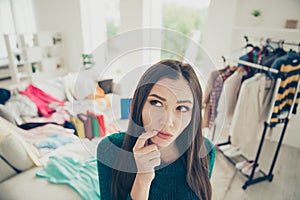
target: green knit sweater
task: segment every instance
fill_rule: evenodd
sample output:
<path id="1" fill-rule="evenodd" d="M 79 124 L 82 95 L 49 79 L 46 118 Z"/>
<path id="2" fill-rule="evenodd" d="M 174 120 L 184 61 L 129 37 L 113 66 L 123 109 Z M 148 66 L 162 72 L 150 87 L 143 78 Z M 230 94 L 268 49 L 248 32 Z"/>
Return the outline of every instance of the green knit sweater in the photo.
<path id="1" fill-rule="evenodd" d="M 159 169 L 155 171 L 155 177 L 151 184 L 149 195 L 149 199 L 158 200 L 189 200 L 198 199 L 195 194 L 188 185 L 186 179 L 186 170 L 180 158 L 177 160 L 163 168 Z M 112 168 L 109 166 L 113 166 L 114 159 L 117 155 L 117 151 L 118 151 L 122 144 L 125 133 L 123 132 L 114 134 L 113 134 L 105 138 L 99 143 L 97 151 L 98 163 L 98 171 L 100 187 L 100 196 L 102 200 L 107 200 L 112 199 L 111 194 L 111 180 Z M 208 150 L 210 150 L 208 155 L 209 165 L 209 176 L 211 177 L 212 172 L 215 158 L 215 149 L 213 145 L 209 140 L 205 138 L 204 142 Z"/>

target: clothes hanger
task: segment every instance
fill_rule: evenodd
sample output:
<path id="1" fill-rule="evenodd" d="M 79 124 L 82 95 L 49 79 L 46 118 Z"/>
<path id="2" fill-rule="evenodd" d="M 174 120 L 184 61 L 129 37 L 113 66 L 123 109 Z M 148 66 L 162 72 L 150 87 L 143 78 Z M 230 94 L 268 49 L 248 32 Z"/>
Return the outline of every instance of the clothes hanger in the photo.
<path id="1" fill-rule="evenodd" d="M 246 45 L 242 48 L 247 49 L 249 47 L 254 48 L 253 44 L 249 43 L 249 40 L 247 36 L 244 36 L 244 38 L 246 42 Z"/>
<path id="2" fill-rule="evenodd" d="M 268 51 L 273 52 L 275 50 L 274 47 L 271 46 L 271 39 L 269 38 L 266 39 L 266 44 L 264 45 L 264 49 L 265 47 Z"/>

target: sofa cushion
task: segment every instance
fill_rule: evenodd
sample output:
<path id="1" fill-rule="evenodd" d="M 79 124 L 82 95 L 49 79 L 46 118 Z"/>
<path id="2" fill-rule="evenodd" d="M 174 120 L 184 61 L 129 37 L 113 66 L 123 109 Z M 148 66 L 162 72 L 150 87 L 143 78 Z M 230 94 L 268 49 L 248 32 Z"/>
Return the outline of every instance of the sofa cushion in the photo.
<path id="1" fill-rule="evenodd" d="M 23 130 L 19 130 L 19 128 L 4 119 L 0 117 L 0 153 L 1 157 L 5 159 L 8 163 L 18 170 L 21 171 L 27 170 L 35 165 L 40 165 L 38 152 L 34 151 L 37 150 L 29 143 L 25 140 L 24 136 L 27 132 Z"/>
<path id="2" fill-rule="evenodd" d="M 7 163 L 1 158 L 0 159 L 0 167 L 1 171 L 0 176 L 0 183 L 5 180 L 14 175 L 15 173 L 16 175 L 16 171 Z"/>
<path id="3" fill-rule="evenodd" d="M 19 138 L 15 135 L 11 134 L 7 134 L 0 142 L 0 155 L 6 159 L 9 163 L 17 169 L 21 171 L 23 171 L 33 167 L 34 163 L 33 162 L 28 155 L 26 151 L 23 147 L 21 143 L 21 138 Z"/>
<path id="4" fill-rule="evenodd" d="M 16 122 L 14 117 L 11 113 L 4 105 L 0 105 L 0 117 L 2 117 L 8 121 L 14 124 L 16 124 Z"/>
<path id="5" fill-rule="evenodd" d="M 98 81 L 98 83 L 99 87 L 103 89 L 106 95 L 107 94 L 113 93 L 113 79 L 106 79 L 104 80 Z"/>

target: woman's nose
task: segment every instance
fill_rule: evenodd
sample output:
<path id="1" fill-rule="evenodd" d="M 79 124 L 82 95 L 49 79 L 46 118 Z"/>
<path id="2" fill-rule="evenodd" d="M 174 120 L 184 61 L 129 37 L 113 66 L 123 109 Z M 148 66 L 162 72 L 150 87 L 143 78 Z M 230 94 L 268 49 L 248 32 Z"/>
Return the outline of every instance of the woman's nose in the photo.
<path id="1" fill-rule="evenodd" d="M 173 112 L 169 111 L 171 112 L 166 112 L 165 114 L 165 118 L 164 122 L 165 126 L 169 127 L 173 127 L 174 125 L 174 121 L 175 117 Z"/>

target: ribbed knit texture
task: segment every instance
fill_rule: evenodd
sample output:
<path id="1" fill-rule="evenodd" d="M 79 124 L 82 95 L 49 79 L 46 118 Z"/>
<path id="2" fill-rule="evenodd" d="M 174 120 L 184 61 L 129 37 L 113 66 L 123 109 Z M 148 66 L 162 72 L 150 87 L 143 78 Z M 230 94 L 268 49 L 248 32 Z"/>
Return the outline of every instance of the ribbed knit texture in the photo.
<path id="1" fill-rule="evenodd" d="M 151 184 L 149 195 L 149 200 L 189 200 L 198 199 L 194 192 L 191 190 L 186 181 L 186 170 L 180 158 L 179 159 L 163 168 L 159 169 L 155 171 L 155 177 Z M 104 138 L 99 144 L 97 153 L 98 157 L 98 171 L 100 186 L 100 193 L 101 199 L 106 200 L 112 199 L 110 186 L 111 182 L 111 171 L 112 169 L 101 162 L 99 162 L 99 156 L 104 155 L 116 156 L 112 149 L 112 144 L 121 147 L 122 143 L 125 133 L 117 133 Z M 209 155 L 209 166 L 210 172 L 212 171 L 215 157 L 215 150 L 212 144 L 205 138 L 205 144 L 207 148 L 211 149 Z"/>

